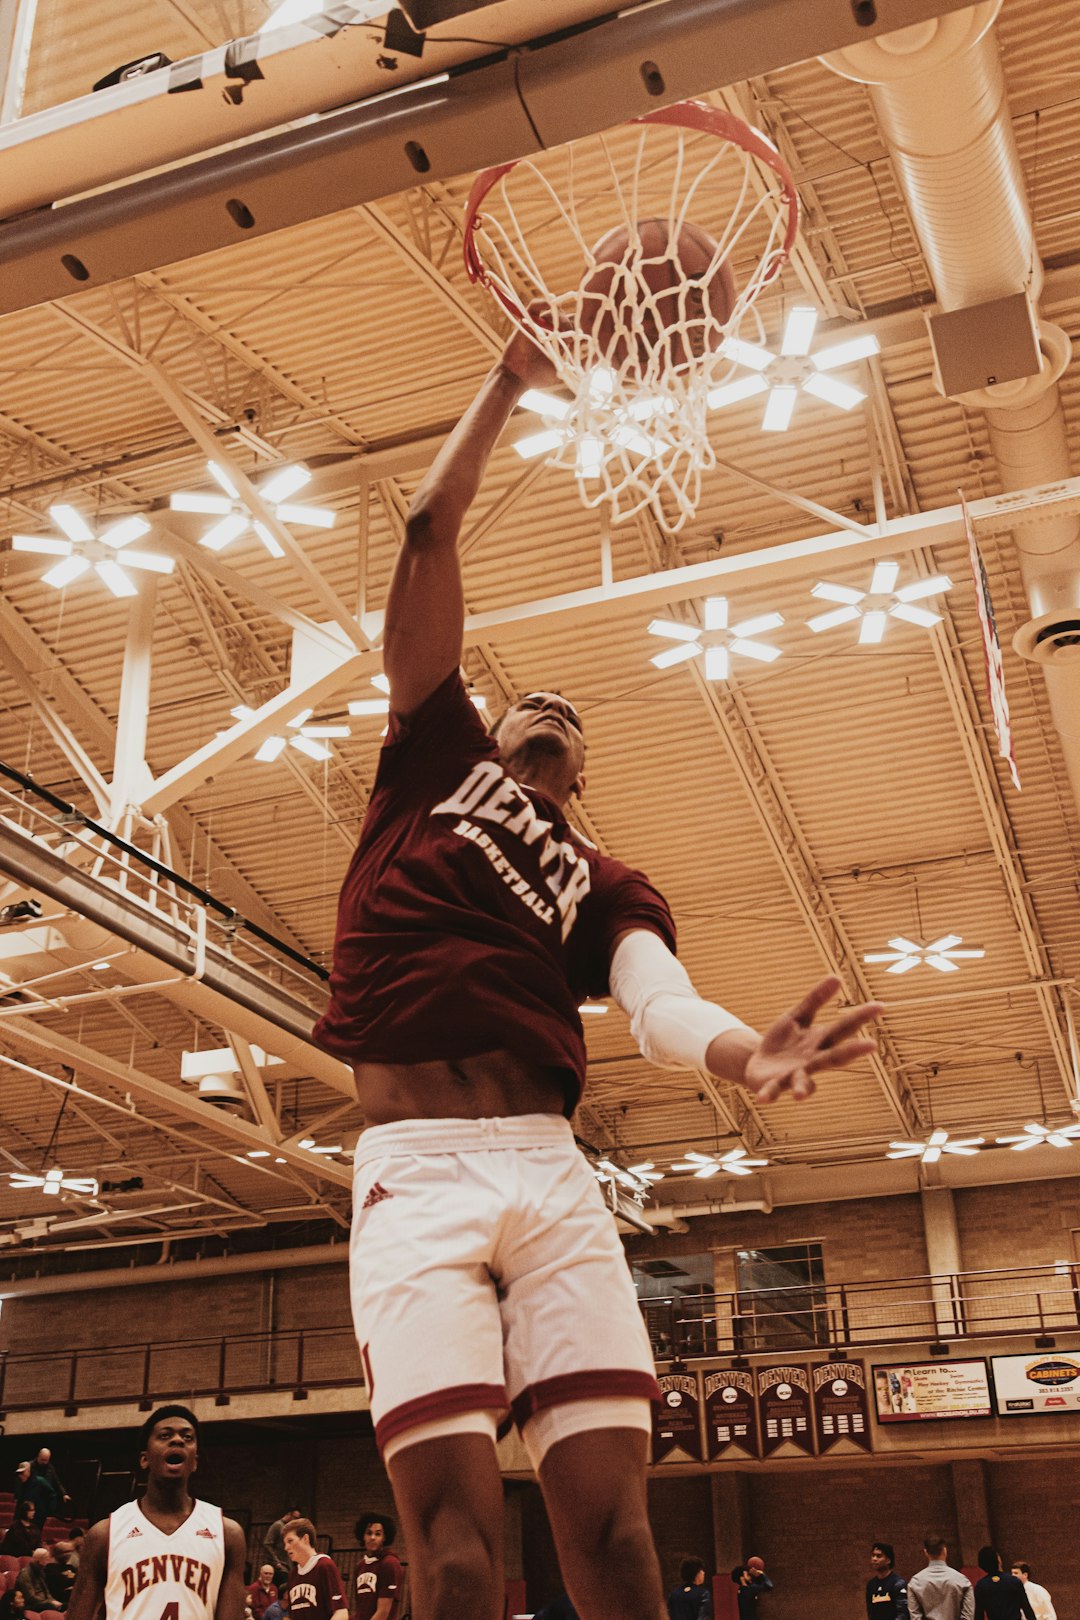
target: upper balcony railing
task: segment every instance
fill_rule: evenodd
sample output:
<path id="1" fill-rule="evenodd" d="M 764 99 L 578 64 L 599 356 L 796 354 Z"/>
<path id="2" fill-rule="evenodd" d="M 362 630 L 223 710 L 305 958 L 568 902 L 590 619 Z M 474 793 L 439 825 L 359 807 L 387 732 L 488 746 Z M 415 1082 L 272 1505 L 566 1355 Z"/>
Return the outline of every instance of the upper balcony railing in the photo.
<path id="1" fill-rule="evenodd" d="M 656 1359 L 775 1355 L 817 1350 L 873 1351 L 906 1344 L 1076 1332 L 1080 1327 L 1080 1263 L 1063 1261 L 1043 1266 L 861 1283 L 821 1284 L 729 1293 L 710 1292 L 641 1302 Z M 363 1372 L 351 1326 L 169 1340 L 50 1352 L 11 1353 L 0 1356 L 0 1413 L 54 1407 L 73 1412 L 80 1408 L 137 1402 L 146 1408 L 164 1399 L 207 1397 L 226 1405 L 233 1395 L 284 1392 L 301 1401 L 311 1389 L 364 1387 Z"/>

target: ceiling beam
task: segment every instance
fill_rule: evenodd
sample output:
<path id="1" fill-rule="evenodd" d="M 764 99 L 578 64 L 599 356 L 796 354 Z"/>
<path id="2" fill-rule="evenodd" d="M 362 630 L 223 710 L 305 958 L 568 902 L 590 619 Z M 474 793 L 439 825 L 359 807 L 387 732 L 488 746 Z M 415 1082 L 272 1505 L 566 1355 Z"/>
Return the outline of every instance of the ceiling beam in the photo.
<path id="1" fill-rule="evenodd" d="M 247 1150 L 271 1150 L 294 1168 L 344 1187 L 351 1187 L 351 1169 L 285 1143 L 275 1142 L 264 1127 L 239 1119 L 213 1107 L 185 1091 L 97 1051 L 31 1019 L 7 1019 L 0 1030 L 0 1040 L 35 1056 L 38 1062 L 63 1063 L 91 1079 L 151 1103 L 174 1116 L 198 1126 L 212 1138 L 220 1137 Z"/>

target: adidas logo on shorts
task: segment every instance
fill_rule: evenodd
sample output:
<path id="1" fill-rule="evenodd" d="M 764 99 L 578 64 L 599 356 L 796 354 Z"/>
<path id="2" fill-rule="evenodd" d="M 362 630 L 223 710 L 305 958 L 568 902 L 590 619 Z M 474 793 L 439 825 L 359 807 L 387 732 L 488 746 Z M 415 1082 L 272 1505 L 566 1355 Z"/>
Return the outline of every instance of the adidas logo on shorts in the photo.
<path id="1" fill-rule="evenodd" d="M 361 1207 L 362 1210 L 366 1210 L 380 1202 L 394 1196 L 384 1188 L 377 1180 L 369 1191 Z"/>

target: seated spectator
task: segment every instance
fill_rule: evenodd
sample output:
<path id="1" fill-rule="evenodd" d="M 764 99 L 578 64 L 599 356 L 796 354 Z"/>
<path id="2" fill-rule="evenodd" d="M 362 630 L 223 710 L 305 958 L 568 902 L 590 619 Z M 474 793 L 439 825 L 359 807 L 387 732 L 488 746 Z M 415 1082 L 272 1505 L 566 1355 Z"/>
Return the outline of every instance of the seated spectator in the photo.
<path id="1" fill-rule="evenodd" d="M 279 1594 L 277 1586 L 274 1581 L 274 1566 L 266 1562 L 260 1568 L 257 1580 L 246 1588 L 246 1599 L 254 1620 L 263 1620 L 266 1611 L 271 1604 L 277 1603 Z"/>
<path id="2" fill-rule="evenodd" d="M 80 1560 L 80 1556 L 85 1535 L 85 1532 L 81 1526 L 73 1525 L 69 1532 L 68 1539 L 71 1550 L 69 1561 L 74 1569 L 78 1571 Z"/>
<path id="3" fill-rule="evenodd" d="M 25 1594 L 17 1588 L 13 1587 L 0 1596 L 0 1620 L 19 1620 L 26 1614 L 27 1606 Z"/>
<path id="4" fill-rule="evenodd" d="M 63 1606 L 50 1591 L 45 1572 L 50 1560 L 48 1548 L 38 1546 L 31 1555 L 31 1561 L 22 1568 L 16 1578 L 15 1587 L 24 1593 L 27 1609 L 40 1612 L 60 1610 Z"/>
<path id="5" fill-rule="evenodd" d="M 52 1461 L 52 1453 L 48 1447 L 41 1447 L 37 1453 L 32 1472 L 46 1483 L 52 1498 L 50 1512 L 61 1517 L 70 1517 L 72 1499 L 63 1484 Z"/>
<path id="6" fill-rule="evenodd" d="M 66 1609 L 77 1574 L 77 1560 L 73 1562 L 74 1556 L 71 1541 L 59 1540 L 52 1546 L 52 1562 L 45 1566 L 45 1576 L 48 1587 L 61 1606 Z"/>
<path id="7" fill-rule="evenodd" d="M 54 1499 L 54 1493 L 46 1480 L 34 1472 L 30 1461 L 24 1461 L 19 1464 L 16 1470 L 17 1479 L 16 1496 L 18 1502 L 29 1501 L 33 1502 L 35 1510 L 35 1521 L 39 1527 L 43 1525 L 51 1510 Z"/>
<path id="8" fill-rule="evenodd" d="M 32 1555 L 40 1540 L 40 1528 L 37 1522 L 35 1504 L 31 1499 L 25 1499 L 17 1503 L 13 1520 L 0 1543 L 0 1552 L 7 1556 L 22 1557 Z"/>

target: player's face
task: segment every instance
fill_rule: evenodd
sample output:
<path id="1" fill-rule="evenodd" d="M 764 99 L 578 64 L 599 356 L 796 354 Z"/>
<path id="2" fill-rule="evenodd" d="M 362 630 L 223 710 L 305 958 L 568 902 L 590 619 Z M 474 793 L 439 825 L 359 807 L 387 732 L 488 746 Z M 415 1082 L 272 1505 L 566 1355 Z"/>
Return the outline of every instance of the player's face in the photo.
<path id="1" fill-rule="evenodd" d="M 524 761 L 541 757 L 562 763 L 568 792 L 580 776 L 584 765 L 585 745 L 581 719 L 573 705 L 558 694 L 543 691 L 530 694 L 508 709 L 499 722 L 497 742 L 504 761 Z"/>
<path id="2" fill-rule="evenodd" d="M 1028 1577 L 1025 1571 L 1017 1567 L 1012 1567 L 1011 1574 L 1026 1584 Z"/>
<path id="3" fill-rule="evenodd" d="M 292 1530 L 287 1530 L 284 1535 L 283 1540 L 286 1552 L 291 1560 L 299 1566 L 305 1563 L 311 1557 L 312 1549 L 311 1544 L 306 1536 L 301 1536 Z"/>
<path id="4" fill-rule="evenodd" d="M 151 1478 L 161 1481 L 186 1481 L 197 1469 L 197 1443 L 195 1431 L 186 1419 L 176 1416 L 160 1420 L 150 1433 L 141 1461 Z"/>
<path id="5" fill-rule="evenodd" d="M 385 1543 L 385 1529 L 381 1523 L 376 1522 L 369 1525 L 364 1532 L 364 1546 L 367 1553 L 372 1554 L 382 1549 Z"/>
<path id="6" fill-rule="evenodd" d="M 875 1574 L 881 1576 L 887 1573 L 891 1566 L 885 1554 L 878 1549 L 872 1549 L 870 1560 L 871 1568 Z"/>

